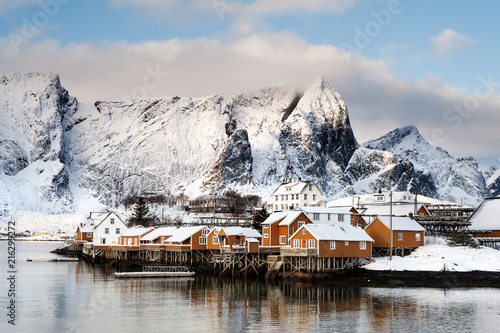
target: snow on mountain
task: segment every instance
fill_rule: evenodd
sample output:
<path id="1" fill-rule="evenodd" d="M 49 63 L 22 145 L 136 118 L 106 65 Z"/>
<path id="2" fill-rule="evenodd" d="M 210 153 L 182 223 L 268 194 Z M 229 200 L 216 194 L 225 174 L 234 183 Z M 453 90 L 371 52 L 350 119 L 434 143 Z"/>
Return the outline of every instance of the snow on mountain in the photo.
<path id="1" fill-rule="evenodd" d="M 416 127 L 412 126 L 408 126 L 394 130 L 383 136 L 377 139 L 366 142 L 362 146 L 366 148 L 382 150 L 391 152 L 398 158 L 405 160 L 411 161 L 414 166 L 416 172 L 422 177 L 429 177 L 435 186 L 436 193 L 422 193 L 422 194 L 433 197 L 445 198 L 450 201 L 459 202 L 463 198 L 468 204 L 476 205 L 486 196 L 486 183 L 475 159 L 471 157 L 454 159 L 448 152 L 441 148 L 432 146 L 421 136 Z M 416 191 L 420 190 L 417 186 Z"/>
<path id="2" fill-rule="evenodd" d="M 61 85 L 57 74 L 27 74 L 0 78 L 0 200 L 0 220 L 6 221 L 18 211 L 30 211 L 42 213 L 63 213 L 80 212 L 119 204 L 126 196 L 148 194 L 176 194 L 183 192 L 191 196 L 232 188 L 268 196 L 280 182 L 299 177 L 316 182 L 328 199 L 352 194 L 371 193 L 379 189 L 414 190 L 428 196 L 447 196 L 449 200 L 464 198 L 477 201 L 484 196 L 486 185 L 473 159 L 455 159 L 442 149 L 430 146 L 414 127 L 399 129 L 360 147 L 351 128 L 347 108 L 339 93 L 321 78 L 303 93 L 289 86 L 273 87 L 234 96 L 174 97 L 146 100 L 120 101 L 97 101 L 92 105 L 78 103 Z"/>
<path id="3" fill-rule="evenodd" d="M 487 196 L 492 197 L 500 196 L 500 168 L 498 168 L 488 179 L 486 183 L 489 192 Z"/>
<path id="4" fill-rule="evenodd" d="M 52 74 L 35 74 L 4 76 L 0 76 L 0 201 L 4 207 L 0 207 L 0 217 L 8 218 L 19 209 L 23 209 L 49 213 L 60 213 L 73 211 L 73 197 L 69 187 L 69 174 L 65 164 L 64 116 L 70 115 L 76 111 L 76 99 L 70 96 L 66 90 L 61 86 L 58 75 Z"/>

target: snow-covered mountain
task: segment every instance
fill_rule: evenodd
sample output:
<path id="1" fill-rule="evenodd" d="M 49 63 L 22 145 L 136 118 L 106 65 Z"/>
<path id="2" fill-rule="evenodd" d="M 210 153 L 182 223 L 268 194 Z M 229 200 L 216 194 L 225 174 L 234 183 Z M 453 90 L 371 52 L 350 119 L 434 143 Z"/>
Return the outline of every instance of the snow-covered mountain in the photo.
<path id="1" fill-rule="evenodd" d="M 351 128 L 347 108 L 340 95 L 320 78 L 305 93 L 288 86 L 268 88 L 235 96 L 211 96 L 195 98 L 170 97 L 161 99 L 105 102 L 99 100 L 93 105 L 79 104 L 61 85 L 56 74 L 28 74 L 0 78 L 0 198 L 3 205 L 0 210 L 4 220 L 19 210 L 43 211 L 48 213 L 69 212 L 87 207 L 87 202 L 97 199 L 100 203 L 110 206 L 115 205 L 128 196 L 149 193 L 159 194 L 184 192 L 191 195 L 222 190 L 227 187 L 269 195 L 279 183 L 297 177 L 315 181 L 328 198 L 392 188 L 396 190 L 417 190 L 428 196 L 446 196 L 450 199 L 470 198 L 477 201 L 486 194 L 486 184 L 473 159 L 455 159 L 443 150 L 429 145 L 414 128 L 399 129 L 360 147 Z"/>
<path id="2" fill-rule="evenodd" d="M 383 136 L 377 139 L 364 143 L 363 147 L 371 149 L 375 149 L 392 152 L 399 159 L 411 161 L 413 163 L 416 173 L 431 180 L 435 187 L 435 193 L 430 189 L 415 189 L 425 195 L 440 198 L 445 198 L 451 201 L 458 202 L 463 198 L 470 204 L 476 204 L 487 195 L 485 179 L 479 168 L 475 159 L 471 157 L 463 158 L 454 158 L 448 152 L 441 148 L 432 146 L 425 140 L 414 126 L 409 126 L 394 130 Z"/>

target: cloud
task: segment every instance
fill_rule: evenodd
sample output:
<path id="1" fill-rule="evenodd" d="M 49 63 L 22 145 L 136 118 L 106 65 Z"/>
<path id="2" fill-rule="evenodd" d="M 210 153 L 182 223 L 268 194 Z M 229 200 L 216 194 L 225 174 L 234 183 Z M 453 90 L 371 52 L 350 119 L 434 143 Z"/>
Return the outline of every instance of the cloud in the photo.
<path id="1" fill-rule="evenodd" d="M 458 33 L 452 29 L 445 29 L 437 36 L 429 37 L 433 45 L 432 54 L 439 57 L 444 57 L 473 47 L 477 45 L 477 42 L 472 38 L 462 34 Z"/>
<path id="2" fill-rule="evenodd" d="M 8 40 L 0 38 L 0 73 L 16 72 L 51 71 L 60 74 L 62 84 L 81 101 L 92 103 L 96 100 L 118 100 L 126 98 L 146 98 L 176 96 L 232 95 L 291 82 L 306 87 L 321 75 L 342 95 L 348 106 L 352 125 L 359 142 L 375 138 L 397 127 L 414 124 L 428 140 L 448 150 L 454 155 L 487 155 L 497 151 L 500 138 L 496 125 L 500 123 L 500 114 L 496 112 L 500 106 L 500 97 L 492 78 L 486 75 L 469 84 L 474 90 L 470 93 L 445 84 L 437 78 L 429 77 L 420 81 L 413 81 L 391 76 L 388 62 L 381 60 L 370 60 L 359 55 L 347 55 L 344 50 L 333 46 L 312 44 L 293 34 L 285 33 L 262 33 L 244 37 L 213 39 L 176 39 L 158 42 L 128 43 L 76 43 L 62 47 L 57 40 L 31 41 L 23 46 L 15 57 L 4 51 L 9 47 Z"/>

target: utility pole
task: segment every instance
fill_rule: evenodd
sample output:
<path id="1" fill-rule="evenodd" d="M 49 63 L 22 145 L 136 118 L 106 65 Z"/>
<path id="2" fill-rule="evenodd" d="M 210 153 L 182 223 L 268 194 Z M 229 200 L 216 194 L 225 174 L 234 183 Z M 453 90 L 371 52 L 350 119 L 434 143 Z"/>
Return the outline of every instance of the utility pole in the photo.
<path id="1" fill-rule="evenodd" d="M 390 192 L 390 261 L 392 261 L 393 247 L 393 232 L 392 217 L 393 213 L 392 215 L 392 189 Z"/>

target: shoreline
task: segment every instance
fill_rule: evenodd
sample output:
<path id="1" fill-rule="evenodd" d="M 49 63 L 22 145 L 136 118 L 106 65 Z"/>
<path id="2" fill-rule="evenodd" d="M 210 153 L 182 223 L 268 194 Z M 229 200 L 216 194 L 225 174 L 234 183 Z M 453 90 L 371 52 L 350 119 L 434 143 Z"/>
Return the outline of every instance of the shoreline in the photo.
<path id="1" fill-rule="evenodd" d="M 446 288 L 466 288 L 483 287 L 500 288 L 500 272 L 486 271 L 452 272 L 418 271 L 376 271 L 360 268 L 342 275 L 340 274 L 333 275 L 328 273 L 319 273 L 314 276 L 292 277 L 289 280 L 302 281 L 305 277 L 308 281 L 318 283 L 365 287 L 423 287 Z"/>

